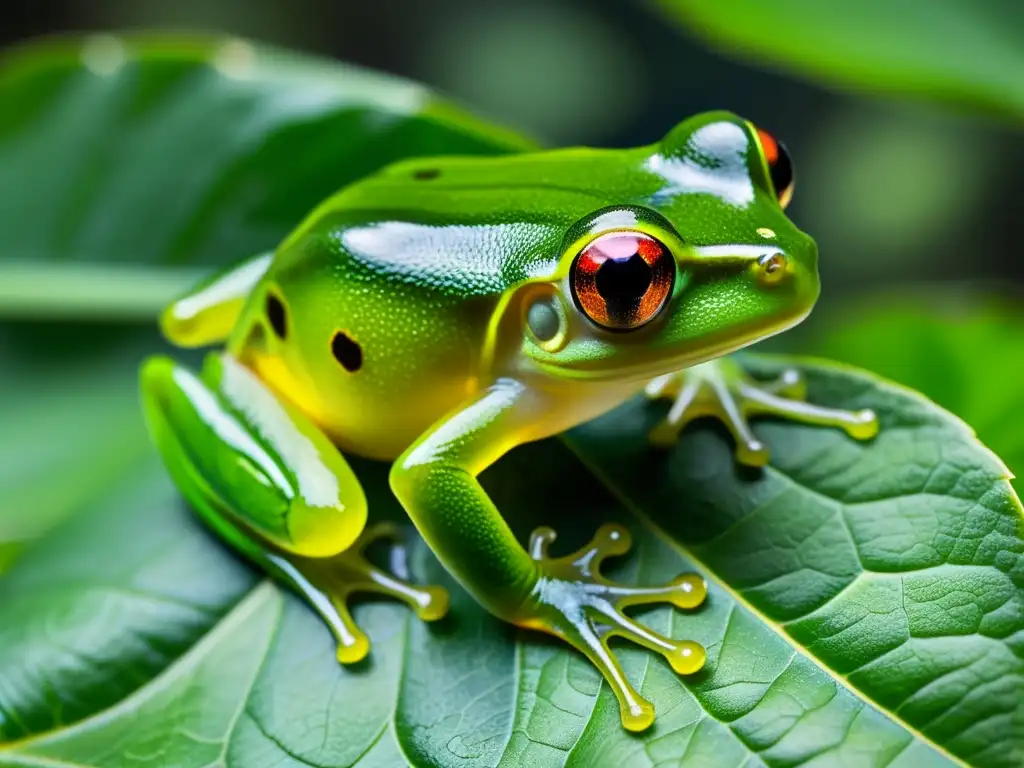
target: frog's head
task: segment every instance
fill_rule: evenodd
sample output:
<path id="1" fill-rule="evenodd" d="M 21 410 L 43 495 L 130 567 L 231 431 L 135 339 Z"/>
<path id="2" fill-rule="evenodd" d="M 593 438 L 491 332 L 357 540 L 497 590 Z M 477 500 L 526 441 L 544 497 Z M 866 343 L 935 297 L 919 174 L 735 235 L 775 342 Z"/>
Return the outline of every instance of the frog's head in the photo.
<path id="1" fill-rule="evenodd" d="M 527 339 L 525 353 L 545 370 L 574 378 L 641 378 L 705 361 L 785 330 L 801 321 L 810 311 L 819 293 L 816 244 L 783 213 L 793 192 L 793 172 L 787 149 L 764 131 L 730 113 L 716 112 L 699 115 L 681 123 L 655 146 L 621 153 L 626 172 L 619 166 L 614 185 L 621 188 L 622 203 L 600 208 L 585 216 L 567 230 L 557 273 L 550 279 L 534 283 L 521 306 Z"/>

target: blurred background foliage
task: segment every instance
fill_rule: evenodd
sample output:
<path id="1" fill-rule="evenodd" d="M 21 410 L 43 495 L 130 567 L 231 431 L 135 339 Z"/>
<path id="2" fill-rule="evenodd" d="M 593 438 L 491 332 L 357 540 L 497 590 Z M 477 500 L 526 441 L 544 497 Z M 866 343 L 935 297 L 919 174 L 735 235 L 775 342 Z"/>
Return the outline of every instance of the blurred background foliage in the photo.
<path id="1" fill-rule="evenodd" d="M 488 117 L 553 144 L 636 145 L 655 141 L 686 114 L 723 107 L 748 117 L 784 140 L 795 158 L 798 182 L 790 213 L 820 244 L 823 293 L 818 309 L 799 330 L 767 342 L 770 349 L 830 356 L 867 367 L 923 391 L 970 422 L 1011 467 L 1024 475 L 1024 419 L 1018 416 L 1024 360 L 1020 231 L 1024 202 L 1024 7 L 1016 0 L 868 0 L 858 3 L 650 0 L 429 0 L 7 0 L 0 29 L 0 46 L 56 32 L 149 28 L 224 32 L 288 46 L 419 80 Z M 42 511 L 24 524 L 41 528 L 77 497 L 69 488 L 103 488 L 102 465 L 117 473 L 142 450 L 146 439 L 136 421 L 122 423 L 117 403 L 134 391 L 133 356 L 111 342 L 121 331 L 98 324 L 54 324 L 0 321 L 0 360 L 15 376 L 0 376 L 0 426 L 19 441 L 0 440 L 0 488 L 27 489 L 9 504 Z M 62 490 L 42 483 L 53 466 L 72 465 L 75 448 L 52 441 L 60 429 L 103 430 L 112 453 Z M 84 365 L 79 397 L 69 400 L 66 388 L 46 388 L 74 363 L 105 358 L 119 364 Z M 0 541 L 31 536 L 27 531 L 0 533 Z M 896 63 L 904 79 L 887 76 Z"/>

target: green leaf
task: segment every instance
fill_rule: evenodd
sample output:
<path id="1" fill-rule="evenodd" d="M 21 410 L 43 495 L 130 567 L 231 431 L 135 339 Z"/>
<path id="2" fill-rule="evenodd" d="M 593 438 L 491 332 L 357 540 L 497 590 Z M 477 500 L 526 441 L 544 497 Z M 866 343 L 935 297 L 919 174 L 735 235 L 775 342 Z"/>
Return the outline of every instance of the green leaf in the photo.
<path id="1" fill-rule="evenodd" d="M 813 765 L 928 766 L 932 765 L 1017 766 L 1024 757 L 1024 660 L 1024 568 L 1020 505 L 1007 484 L 1005 467 L 958 421 L 918 395 L 855 371 L 806 362 L 810 397 L 820 403 L 878 410 L 883 430 L 872 443 L 857 444 L 838 431 L 765 420 L 756 427 L 775 459 L 763 472 L 735 468 L 728 439 L 716 424 L 696 423 L 670 452 L 650 448 L 644 436 L 665 407 L 637 400 L 565 436 L 517 449 L 484 474 L 483 482 L 521 538 L 541 523 L 557 525 L 563 550 L 583 543 L 603 520 L 627 523 L 638 544 L 617 572 L 629 582 L 657 582 L 696 567 L 712 582 L 709 603 L 690 615 L 659 608 L 642 614 L 653 628 L 709 647 L 707 670 L 684 681 L 661 660 L 626 646 L 619 649 L 628 675 L 659 709 L 656 726 L 638 737 L 622 731 L 614 698 L 582 657 L 539 635 L 501 625 L 456 587 L 417 540 L 411 565 L 418 580 L 443 582 L 453 589 L 452 615 L 438 625 L 423 625 L 401 606 L 369 602 L 355 612 L 375 643 L 368 662 L 347 670 L 335 662 L 330 634 L 302 603 L 244 568 L 187 514 L 157 463 L 126 475 L 115 491 L 26 553 L 0 583 L 0 731 L 13 742 L 0 749 L 1 766 L 248 765 L 386 766 Z M 387 488 L 387 466 L 356 460 L 374 517 L 401 519 L 402 513 Z M 746 363 L 758 376 L 774 376 L 786 360 L 751 356 Z"/>
<path id="2" fill-rule="evenodd" d="M 0 505 L 0 574 L 9 567 L 20 550 L 65 517 L 106 494 L 109 484 L 137 465 L 148 453 L 150 441 L 134 407 L 138 348 L 105 352 L 93 346 L 87 359 L 53 349 L 54 362 L 30 362 L 0 351 L 0 365 L 17 375 L 0 378 L 0 486 L 3 490 L 3 501 Z"/>
<path id="3" fill-rule="evenodd" d="M 970 290 L 933 289 L 926 292 L 909 290 L 858 299 L 855 306 L 831 312 L 813 325 L 818 329 L 803 345 L 819 354 L 869 369 L 923 393 L 970 424 L 981 440 L 1001 457 L 1016 476 L 1017 490 L 1024 475 L 1024 412 L 1021 407 L 1021 383 L 1024 379 L 1024 316 L 1013 306 L 1019 299 L 1002 299 Z"/>
<path id="4" fill-rule="evenodd" d="M 274 246 L 319 202 L 348 183 L 398 158 L 434 154 L 491 154 L 518 151 L 532 145 L 527 140 L 469 115 L 418 85 L 392 76 L 238 40 L 137 35 L 104 37 L 59 39 L 14 50 L 0 58 L 0 164 L 6 181 L 0 188 L 0 317 L 80 317 L 111 319 L 148 319 L 195 278 L 195 267 L 231 263 Z"/>
<path id="5" fill-rule="evenodd" d="M 957 0 L 861 0 L 857 2 L 821 2 L 817 0 L 778 0 L 768 3 L 751 0 L 652 0 L 666 15 L 730 56 L 771 66 L 824 85 L 864 93 L 889 94 L 958 105 L 1021 122 L 1024 113 L 1024 7 L 1018 3 L 983 0 L 974 3 Z"/>

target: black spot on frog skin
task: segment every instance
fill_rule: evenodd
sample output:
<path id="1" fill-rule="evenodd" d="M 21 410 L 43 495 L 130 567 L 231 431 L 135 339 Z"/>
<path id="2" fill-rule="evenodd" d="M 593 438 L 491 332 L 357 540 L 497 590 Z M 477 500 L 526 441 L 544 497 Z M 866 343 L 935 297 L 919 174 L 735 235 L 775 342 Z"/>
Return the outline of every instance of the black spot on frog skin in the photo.
<path id="1" fill-rule="evenodd" d="M 339 363 L 348 371 L 353 373 L 359 370 L 362 366 L 363 358 L 361 346 L 342 331 L 338 331 L 334 336 L 331 343 L 332 353 Z"/>
<path id="2" fill-rule="evenodd" d="M 274 332 L 279 338 L 283 340 L 287 338 L 288 327 L 286 310 L 280 299 L 272 293 L 268 293 L 266 300 L 266 314 L 269 322 Z"/>

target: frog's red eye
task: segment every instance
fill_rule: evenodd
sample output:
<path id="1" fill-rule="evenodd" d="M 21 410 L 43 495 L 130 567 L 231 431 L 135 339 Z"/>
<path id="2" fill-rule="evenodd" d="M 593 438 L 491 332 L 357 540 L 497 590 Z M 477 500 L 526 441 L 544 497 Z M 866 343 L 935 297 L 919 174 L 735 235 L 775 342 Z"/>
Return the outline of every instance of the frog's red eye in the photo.
<path id="1" fill-rule="evenodd" d="M 665 305 L 671 292 L 675 277 L 674 259 L 666 246 L 653 237 L 640 232 L 616 231 L 601 236 L 589 243 L 577 256 L 572 265 L 570 279 L 573 298 L 580 310 L 591 320 L 607 329 L 623 331 L 636 329 L 653 319 Z"/>
<path id="2" fill-rule="evenodd" d="M 791 158 L 784 144 L 778 141 L 764 130 L 758 128 L 758 135 L 770 173 L 772 183 L 781 207 L 785 208 L 792 198 L 794 186 L 794 172 Z"/>

